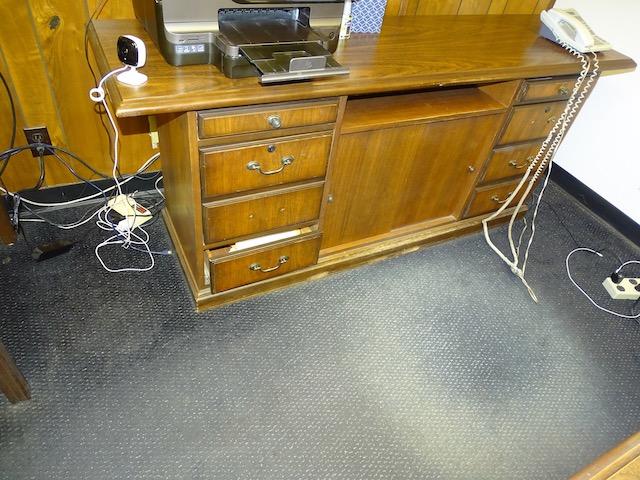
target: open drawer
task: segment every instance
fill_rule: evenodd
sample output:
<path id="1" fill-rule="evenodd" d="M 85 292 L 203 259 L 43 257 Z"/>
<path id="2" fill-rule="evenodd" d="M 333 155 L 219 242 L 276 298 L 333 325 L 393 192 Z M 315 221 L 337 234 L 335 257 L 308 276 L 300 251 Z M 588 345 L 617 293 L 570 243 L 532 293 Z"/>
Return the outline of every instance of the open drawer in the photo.
<path id="1" fill-rule="evenodd" d="M 215 293 L 284 275 L 284 274 L 313 265 L 317 262 L 319 253 L 321 234 L 309 228 L 301 229 L 302 234 L 293 238 L 239 251 L 233 251 L 229 247 L 208 251 L 210 269 L 211 291 Z"/>

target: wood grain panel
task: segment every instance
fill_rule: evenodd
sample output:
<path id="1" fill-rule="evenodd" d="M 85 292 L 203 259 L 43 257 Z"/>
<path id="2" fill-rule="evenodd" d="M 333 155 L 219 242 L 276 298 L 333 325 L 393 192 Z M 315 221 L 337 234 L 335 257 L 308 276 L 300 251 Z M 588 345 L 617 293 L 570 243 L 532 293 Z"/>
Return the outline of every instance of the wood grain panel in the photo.
<path id="1" fill-rule="evenodd" d="M 486 158 L 503 120 L 503 115 L 498 114 L 432 123 L 414 125 L 341 135 L 330 181 L 330 193 L 333 199 L 326 207 L 322 248 L 326 249 L 386 233 L 404 226 L 445 217 L 458 217 L 475 182 L 480 167 Z M 349 122 L 347 110 L 343 124 Z"/>
<path id="2" fill-rule="evenodd" d="M 596 459 L 593 463 L 587 466 L 577 473 L 570 477 L 570 480 L 623 480 L 632 479 L 637 480 L 640 476 L 640 433 L 636 433 Z"/>
<path id="3" fill-rule="evenodd" d="M 453 15 L 457 14 L 462 0 L 418 0 L 418 4 L 416 10 L 415 15 Z"/>
<path id="4" fill-rule="evenodd" d="M 336 61 L 349 66 L 350 74 L 344 78 L 335 77 L 299 83 L 261 87 L 255 78 L 228 79 L 211 65 L 190 66 L 185 74 L 176 75 L 176 68 L 166 63 L 138 22 L 132 21 L 104 20 L 96 23 L 97 35 L 92 35 L 93 42 L 99 42 L 102 72 L 115 66 L 115 41 L 120 32 L 127 31 L 144 39 L 149 47 L 148 72 L 153 72 L 146 84 L 136 90 L 113 84 L 109 86 L 119 100 L 116 105 L 120 117 L 206 109 L 341 96 L 425 89 L 432 87 L 496 82 L 516 79 L 576 74 L 580 71 L 580 63 L 564 50 L 538 36 L 539 19 L 534 15 L 477 16 L 461 15 L 454 16 L 387 17 L 381 35 L 354 34 L 350 40 L 341 44 L 335 54 Z M 614 50 L 599 55 L 603 71 L 634 68 L 634 61 Z"/>
<path id="5" fill-rule="evenodd" d="M 166 160 L 163 170 L 166 201 L 165 216 L 179 241 L 175 245 L 183 262 L 189 283 L 194 293 L 204 288 L 204 247 L 201 207 L 202 200 L 199 179 L 199 155 L 197 141 L 197 124 L 195 113 L 160 116 L 158 120 L 160 141 L 163 146 L 163 154 Z"/>
<path id="6" fill-rule="evenodd" d="M 205 239 L 208 244 L 264 233 L 311 222 L 318 219 L 324 182 L 316 182 L 305 186 L 268 192 L 263 194 L 236 198 L 225 202 L 217 202 L 204 205 Z"/>
<path id="7" fill-rule="evenodd" d="M 533 14 L 538 4 L 538 0 L 508 0 L 503 13 L 506 14 Z"/>
<path id="8" fill-rule="evenodd" d="M 556 0 L 389 0 L 386 7 L 385 16 L 424 15 L 473 15 L 496 14 L 529 14 L 538 13 L 542 10 L 552 8 Z"/>
<path id="9" fill-rule="evenodd" d="M 316 178 L 324 177 L 333 135 L 329 131 L 326 135 L 288 139 L 280 139 L 256 145 L 234 145 L 202 152 L 202 180 L 203 196 L 210 197 L 225 194 L 229 194 Z M 247 168 L 251 162 L 257 163 L 261 170 Z M 282 163 L 285 159 L 292 163 Z"/>
<path id="10" fill-rule="evenodd" d="M 522 175 L 528 166 L 538 153 L 542 143 L 538 141 L 537 142 L 521 144 L 514 146 L 503 147 L 495 149 L 487 167 L 482 177 L 482 182 L 492 182 Z"/>
<path id="11" fill-rule="evenodd" d="M 492 0 L 491 4 L 488 11 L 488 14 L 504 14 L 505 8 L 507 4 L 508 0 Z"/>
<path id="12" fill-rule="evenodd" d="M 7 211 L 4 197 L 0 195 L 0 242 L 6 245 L 13 244 L 16 239 L 16 233 L 11 222 Z"/>
<path id="13" fill-rule="evenodd" d="M 459 9 L 457 13 L 460 15 L 470 14 L 472 15 L 483 14 L 487 14 L 492 3 L 492 0 L 462 0 Z"/>
<path id="14" fill-rule="evenodd" d="M 341 130 L 342 134 L 375 129 L 394 127 L 404 124 L 424 123 L 428 121 L 440 121 L 452 118 L 486 114 L 495 111 L 505 111 L 505 106 L 477 88 L 465 88 L 412 94 L 397 95 L 374 98 L 350 100 L 347 104 L 347 109 Z"/>
<path id="15" fill-rule="evenodd" d="M 274 104 L 267 106 L 223 109 L 199 113 L 200 138 L 205 138 L 247 133 L 271 131 L 278 135 L 285 129 L 312 125 L 327 124 L 335 121 L 337 114 L 337 99 L 310 102 L 300 102 L 288 104 Z M 275 119 L 278 122 L 276 126 L 272 123 Z"/>
<path id="16" fill-rule="evenodd" d="M 0 67 L 10 83 L 14 86 L 15 98 L 21 119 L 17 140 L 18 145 L 25 144 L 22 127 L 48 126 L 53 144 L 73 151 L 106 175 L 111 171 L 110 146 L 107 136 L 87 92 L 94 84 L 84 58 L 84 26 L 97 1 L 69 2 L 65 0 L 17 0 L 0 4 L 0 13 L 7 21 L 0 32 L 0 45 L 6 67 Z M 120 121 L 121 139 L 121 172 L 133 171 L 152 154 L 146 118 Z M 10 189 L 18 190 L 33 186 L 39 175 L 38 162 L 27 152 L 15 157 L 3 177 Z M 46 186 L 79 181 L 64 166 L 52 157 L 47 157 Z M 102 12 L 102 18 L 133 18 L 132 3 L 126 0 L 109 0 Z M 87 178 L 95 176 L 77 162 L 68 158 L 74 169 Z"/>
<path id="17" fill-rule="evenodd" d="M 492 212 L 498 209 L 507 198 L 512 194 L 518 183 L 516 180 L 515 182 L 504 183 L 489 187 L 477 189 L 464 216 L 466 218 L 471 218 L 480 215 Z"/>
<path id="18" fill-rule="evenodd" d="M 29 387 L 24 377 L 16 365 L 13 359 L 0 340 L 0 390 L 7 398 L 11 403 L 15 403 L 30 399 L 30 392 Z"/>
<path id="19" fill-rule="evenodd" d="M 553 102 L 540 104 L 519 106 L 515 107 L 510 120 L 499 142 L 501 145 L 546 137 L 562 114 L 566 105 L 566 101 Z"/>
<path id="20" fill-rule="evenodd" d="M 525 87 L 520 98 L 520 102 L 563 99 L 568 99 L 572 92 L 577 81 L 575 77 L 568 78 L 538 81 L 531 81 L 525 82 Z"/>
<path id="21" fill-rule="evenodd" d="M 292 272 L 316 263 L 319 256 L 320 238 L 318 233 L 311 238 L 304 238 L 286 242 L 279 242 L 278 246 L 265 247 L 213 261 L 211 266 L 212 292 L 219 292 L 245 285 L 266 280 Z"/>

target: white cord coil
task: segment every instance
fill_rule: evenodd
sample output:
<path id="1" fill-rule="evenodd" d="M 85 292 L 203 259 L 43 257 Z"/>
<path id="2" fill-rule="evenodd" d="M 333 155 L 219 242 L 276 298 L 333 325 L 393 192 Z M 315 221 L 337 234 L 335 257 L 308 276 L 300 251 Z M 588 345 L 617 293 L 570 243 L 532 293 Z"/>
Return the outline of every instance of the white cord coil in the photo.
<path id="1" fill-rule="evenodd" d="M 565 109 L 544 141 L 540 149 L 516 187 L 499 209 L 482 221 L 485 240 L 490 247 L 510 268 L 515 275 L 519 277 L 534 301 L 538 302 L 537 296 L 524 277 L 530 249 L 535 235 L 535 223 L 541 200 L 548 183 L 554 156 L 567 130 L 585 98 L 599 72 L 599 67 L 597 55 L 593 54 L 593 62 L 585 55 L 575 50 L 564 42 L 560 42 L 564 48 L 579 59 L 582 65 L 582 69 L 574 87 Z M 520 266 L 520 246 L 527 228 L 526 222 L 516 247 L 513 235 L 513 226 L 523 207 L 525 201 L 546 167 L 547 173 L 532 216 L 531 225 L 531 234 L 528 240 L 522 266 Z M 518 196 L 520 197 L 510 218 L 508 229 L 508 241 L 512 258 L 510 258 L 497 247 L 491 239 L 488 226 L 490 222 L 494 220 L 510 207 Z"/>
<path id="2" fill-rule="evenodd" d="M 566 271 L 569 278 L 573 285 L 598 309 L 609 314 L 628 319 L 636 319 L 640 318 L 640 313 L 635 315 L 629 315 L 616 312 L 601 306 L 580 286 L 577 283 L 571 274 L 569 262 L 570 258 L 577 252 L 587 252 L 596 255 L 601 258 L 604 256 L 600 253 L 590 248 L 582 247 L 573 250 L 568 254 L 565 260 Z M 630 261 L 622 264 L 616 271 L 616 273 L 626 265 L 632 263 L 640 263 L 639 261 Z"/>

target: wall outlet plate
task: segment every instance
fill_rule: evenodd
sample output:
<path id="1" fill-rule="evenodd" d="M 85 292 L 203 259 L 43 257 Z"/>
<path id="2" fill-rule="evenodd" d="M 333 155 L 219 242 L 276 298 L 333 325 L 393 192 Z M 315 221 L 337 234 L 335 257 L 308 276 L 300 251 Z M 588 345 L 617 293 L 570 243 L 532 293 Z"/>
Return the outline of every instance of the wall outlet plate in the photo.
<path id="1" fill-rule="evenodd" d="M 636 289 L 636 287 L 640 288 L 640 278 L 623 278 L 620 283 L 617 284 L 612 281 L 610 277 L 608 277 L 604 280 L 603 285 L 611 297 L 616 300 L 638 300 L 640 297 L 640 290 Z"/>
<path id="2" fill-rule="evenodd" d="M 24 133 L 28 144 L 40 143 L 44 144 L 51 145 L 51 141 L 47 127 L 35 127 L 33 128 L 24 128 Z M 36 148 L 31 148 L 31 150 L 33 157 L 38 157 L 41 155 Z M 50 149 L 45 149 L 43 156 L 53 155 L 53 151 Z"/>

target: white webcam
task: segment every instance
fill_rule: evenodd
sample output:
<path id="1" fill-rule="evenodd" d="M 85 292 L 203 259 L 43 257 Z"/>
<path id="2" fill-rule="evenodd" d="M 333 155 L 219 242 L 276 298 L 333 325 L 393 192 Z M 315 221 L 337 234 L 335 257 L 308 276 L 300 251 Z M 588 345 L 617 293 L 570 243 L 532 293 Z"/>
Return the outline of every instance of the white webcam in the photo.
<path id="1" fill-rule="evenodd" d="M 119 36 L 117 43 L 117 48 L 118 58 L 126 65 L 131 67 L 117 76 L 118 81 L 128 85 L 137 86 L 146 83 L 148 77 L 137 70 L 145 65 L 147 57 L 147 51 L 146 46 L 140 38 L 130 35 Z"/>

